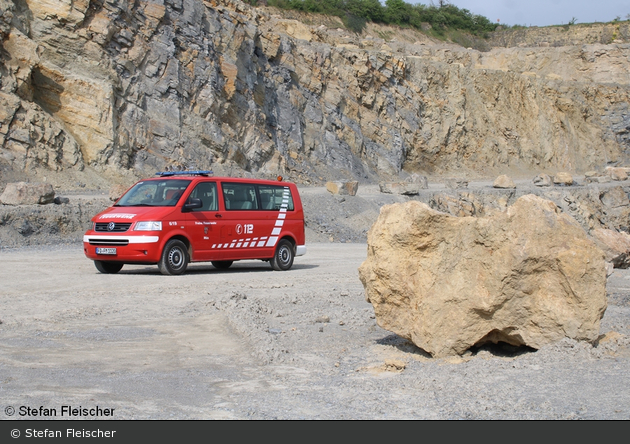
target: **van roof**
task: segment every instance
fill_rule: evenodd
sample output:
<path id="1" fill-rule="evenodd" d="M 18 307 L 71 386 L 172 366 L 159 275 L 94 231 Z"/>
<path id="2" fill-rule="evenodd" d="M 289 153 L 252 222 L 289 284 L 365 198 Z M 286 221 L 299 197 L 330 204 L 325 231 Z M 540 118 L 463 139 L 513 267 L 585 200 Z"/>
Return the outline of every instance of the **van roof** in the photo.
<path id="1" fill-rule="evenodd" d="M 229 177 L 213 176 L 211 171 L 178 171 L 174 172 L 160 172 L 155 174 L 160 177 L 143 179 L 147 180 L 175 179 L 180 177 L 178 176 L 184 176 L 211 177 L 214 179 L 221 181 L 244 182 L 270 184 L 289 184 L 292 182 L 285 182 L 282 176 L 278 176 L 276 180 L 268 179 L 247 178 L 237 177 Z"/>

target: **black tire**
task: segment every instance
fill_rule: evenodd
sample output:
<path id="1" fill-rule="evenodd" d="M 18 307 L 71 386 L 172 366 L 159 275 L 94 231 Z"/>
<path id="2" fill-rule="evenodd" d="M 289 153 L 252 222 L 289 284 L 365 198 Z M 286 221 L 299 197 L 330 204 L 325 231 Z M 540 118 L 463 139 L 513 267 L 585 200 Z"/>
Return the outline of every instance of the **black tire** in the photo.
<path id="1" fill-rule="evenodd" d="M 185 272 L 189 261 L 189 256 L 187 247 L 182 241 L 175 239 L 171 239 L 166 243 L 160 260 L 158 264 L 158 267 L 161 273 L 167 275 L 180 275 Z"/>
<path id="2" fill-rule="evenodd" d="M 122 268 L 124 264 L 119 262 L 112 262 L 106 261 L 94 260 L 94 263 L 98 271 L 105 274 L 114 274 L 119 272 Z"/>
<path id="3" fill-rule="evenodd" d="M 273 269 L 279 271 L 284 271 L 289 270 L 292 266 L 294 260 L 295 254 L 295 250 L 293 245 L 290 241 L 286 239 L 281 239 L 278 244 L 274 256 L 270 259 L 270 264 Z"/>
<path id="4" fill-rule="evenodd" d="M 212 264 L 215 268 L 220 269 L 228 269 L 233 263 L 233 261 L 211 261 Z"/>

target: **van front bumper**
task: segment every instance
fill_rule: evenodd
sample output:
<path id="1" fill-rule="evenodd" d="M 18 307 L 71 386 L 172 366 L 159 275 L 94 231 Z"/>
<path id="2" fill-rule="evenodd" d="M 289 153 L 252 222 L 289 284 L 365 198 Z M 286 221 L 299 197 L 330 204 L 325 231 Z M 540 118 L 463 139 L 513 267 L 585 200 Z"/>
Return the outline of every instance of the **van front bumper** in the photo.
<path id="1" fill-rule="evenodd" d="M 159 260 L 160 252 L 158 246 L 159 236 L 140 235 L 138 236 L 113 236 L 93 235 L 87 234 L 83 236 L 84 251 L 87 258 L 94 260 L 125 262 L 148 262 L 157 263 Z M 115 251 L 113 254 L 101 254 L 97 253 L 97 249 L 103 249 L 108 252 Z"/>

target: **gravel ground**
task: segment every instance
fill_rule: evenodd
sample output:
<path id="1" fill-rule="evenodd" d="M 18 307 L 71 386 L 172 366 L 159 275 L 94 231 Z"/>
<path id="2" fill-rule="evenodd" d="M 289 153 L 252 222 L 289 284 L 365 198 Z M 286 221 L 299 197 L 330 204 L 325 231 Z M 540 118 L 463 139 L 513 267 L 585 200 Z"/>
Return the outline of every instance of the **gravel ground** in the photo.
<path id="1" fill-rule="evenodd" d="M 267 263 L 252 261 L 237 262 L 230 270 L 217 270 L 208 264 L 194 264 L 185 276 L 162 276 L 154 266 L 126 266 L 118 275 L 101 275 L 82 254 L 81 246 L 35 247 L 1 251 L 0 266 L 4 271 L 0 336 L 0 393 L 5 406 L 57 409 L 58 419 L 62 405 L 116 409 L 112 419 L 590 419 L 630 419 L 630 385 L 626 384 L 630 353 L 630 270 L 615 270 L 608 283 L 610 302 L 601 326 L 602 340 L 597 346 L 566 340 L 537 351 L 505 346 L 483 347 L 457 358 L 435 359 L 401 338 L 377 326 L 371 305 L 366 302 L 356 269 L 366 257 L 367 245 L 359 243 L 310 243 L 307 254 L 299 258 L 288 272 L 273 272 Z M 37 419 L 31 416 L 4 415 L 2 419 Z"/>
<path id="2" fill-rule="evenodd" d="M 357 270 L 368 252 L 364 237 L 383 204 L 404 201 L 408 197 L 378 193 L 377 186 L 365 186 L 357 196 L 334 196 L 320 188 L 301 189 L 307 216 L 307 255 L 296 258 L 293 269 L 274 273 L 266 262 L 241 261 L 228 270 L 216 270 L 209 264 L 192 264 L 185 276 L 163 276 L 152 266 L 125 266 L 118 275 L 101 275 L 83 255 L 80 239 L 92 211 L 109 203 L 104 196 L 72 195 L 70 204 L 40 210 L 48 216 L 31 218 L 29 235 L 17 232 L 16 210 L 29 214 L 29 208 L 2 209 L 6 223 L 0 224 L 0 267 L 3 271 L 0 319 L 0 393 L 4 404 L 2 419 L 43 419 L 20 414 L 20 407 L 56 409 L 59 420 L 61 405 L 116 409 L 113 417 L 76 417 L 71 419 L 620 419 L 630 420 L 630 387 L 627 374 L 630 358 L 630 271 L 616 269 L 608 280 L 609 305 L 601 326 L 601 340 L 595 345 L 568 340 L 537 350 L 499 345 L 473 349 L 458 358 L 434 359 L 414 345 L 377 325 L 372 306 L 367 303 Z M 77 224 L 72 230 L 62 221 L 55 231 L 46 220 L 58 220 L 60 210 Z M 478 192 L 493 192 L 487 184 L 478 184 Z M 6 415 L 7 406 L 17 409 L 13 416 Z"/>

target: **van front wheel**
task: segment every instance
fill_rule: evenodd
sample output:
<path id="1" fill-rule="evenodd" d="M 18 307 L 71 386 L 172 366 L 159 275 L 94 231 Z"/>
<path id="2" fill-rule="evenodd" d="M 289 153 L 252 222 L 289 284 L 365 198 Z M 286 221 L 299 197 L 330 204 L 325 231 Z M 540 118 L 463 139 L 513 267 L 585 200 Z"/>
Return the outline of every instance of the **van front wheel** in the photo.
<path id="1" fill-rule="evenodd" d="M 163 251 L 161 258 L 158 264 L 158 267 L 161 273 L 167 275 L 179 275 L 184 273 L 187 267 L 189 260 L 188 250 L 185 244 L 181 240 L 173 239 L 168 241 Z"/>
<path id="2" fill-rule="evenodd" d="M 271 267 L 275 270 L 280 271 L 284 271 L 289 270 L 292 266 L 294 260 L 295 252 L 293 245 L 291 242 L 283 238 L 278 244 L 277 248 L 273 257 L 270 261 Z"/>

